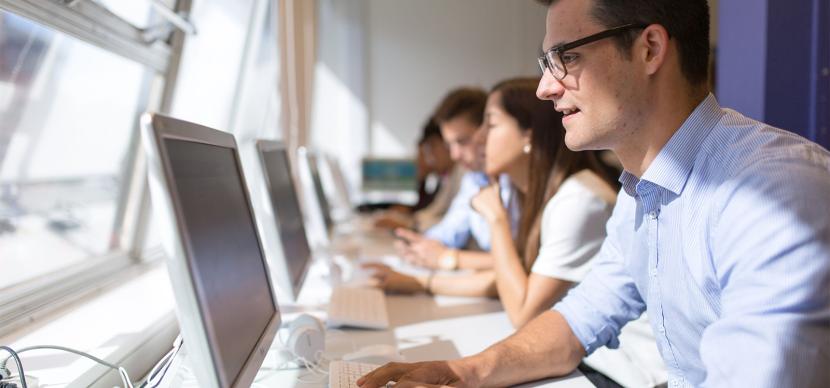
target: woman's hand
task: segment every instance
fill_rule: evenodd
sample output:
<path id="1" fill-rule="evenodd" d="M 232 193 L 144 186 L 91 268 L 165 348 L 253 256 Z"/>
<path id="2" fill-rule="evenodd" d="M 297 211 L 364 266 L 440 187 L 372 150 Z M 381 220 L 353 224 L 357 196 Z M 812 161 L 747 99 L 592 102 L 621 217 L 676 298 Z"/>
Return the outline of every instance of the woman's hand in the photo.
<path id="1" fill-rule="evenodd" d="M 425 291 L 425 279 L 420 279 L 416 277 L 399 273 L 393 270 L 388 266 L 378 263 L 369 263 L 361 265 L 363 268 L 373 270 L 372 278 L 377 282 L 377 287 L 391 293 L 412 294 Z"/>
<path id="2" fill-rule="evenodd" d="M 491 224 L 498 222 L 507 220 L 507 212 L 502 202 L 500 194 L 500 185 L 496 182 L 484 188 L 476 195 L 471 199 L 471 206 Z"/>

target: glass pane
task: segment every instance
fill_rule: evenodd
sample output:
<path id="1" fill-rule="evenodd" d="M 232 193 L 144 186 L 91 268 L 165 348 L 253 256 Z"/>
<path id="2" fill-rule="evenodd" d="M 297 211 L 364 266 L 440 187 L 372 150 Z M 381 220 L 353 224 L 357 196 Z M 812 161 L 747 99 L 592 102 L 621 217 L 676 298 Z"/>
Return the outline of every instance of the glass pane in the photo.
<path id="1" fill-rule="evenodd" d="M 8 286 L 56 271 L 117 249 L 118 239 L 114 236 L 116 215 L 127 150 L 138 112 L 143 108 L 139 100 L 145 72 L 142 66 L 10 13 L 0 11 L 0 147 L 0 268 L 4 269 L 4 284 Z"/>
<path id="2" fill-rule="evenodd" d="M 280 102 L 278 90 L 279 62 L 278 52 L 276 3 L 269 0 L 257 30 L 250 39 L 253 51 L 248 64 L 244 71 L 242 87 L 235 118 L 233 129 L 237 139 L 241 141 L 265 137 L 270 138 L 278 138 L 282 135 L 278 128 L 280 109 Z"/>
<path id="3" fill-rule="evenodd" d="M 121 0 L 96 0 L 94 1 L 102 5 L 114 14 L 127 21 L 139 28 L 147 28 L 150 24 L 150 19 L 151 7 L 150 0 L 131 0 L 127 1 Z"/>
<path id="4" fill-rule="evenodd" d="M 181 65 L 178 77 L 172 111 L 174 117 L 223 130 L 230 130 L 230 117 L 237 86 L 253 0 L 196 0 L 193 5 L 191 19 L 199 33 L 190 35 L 186 38 Z"/>

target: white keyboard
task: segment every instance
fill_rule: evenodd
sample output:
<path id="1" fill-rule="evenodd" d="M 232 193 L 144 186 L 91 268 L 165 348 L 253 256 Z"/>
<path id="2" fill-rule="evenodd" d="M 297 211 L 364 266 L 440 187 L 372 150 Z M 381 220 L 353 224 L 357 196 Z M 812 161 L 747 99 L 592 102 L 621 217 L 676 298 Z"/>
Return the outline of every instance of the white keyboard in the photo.
<path id="1" fill-rule="evenodd" d="M 343 361 L 332 361 L 329 366 L 329 388 L 359 388 L 356 384 L 356 380 L 366 374 L 379 367 L 379 365 L 367 364 Z"/>
<path id="2" fill-rule="evenodd" d="M 328 309 L 328 315 L 327 324 L 332 327 L 343 326 L 348 326 L 373 329 L 387 329 L 389 325 L 385 296 L 382 290 L 374 288 L 362 287 L 337 287 L 333 289 Z"/>

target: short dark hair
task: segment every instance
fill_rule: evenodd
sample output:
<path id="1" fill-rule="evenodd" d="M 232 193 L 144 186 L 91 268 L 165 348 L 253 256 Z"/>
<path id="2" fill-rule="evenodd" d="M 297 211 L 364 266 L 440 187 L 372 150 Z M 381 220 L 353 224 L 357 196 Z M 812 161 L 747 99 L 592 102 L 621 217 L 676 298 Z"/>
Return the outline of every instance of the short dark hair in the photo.
<path id="1" fill-rule="evenodd" d="M 685 78 L 693 85 L 699 85 L 708 81 L 709 55 L 709 26 L 710 22 L 709 7 L 706 0 L 593 0 L 591 16 L 607 29 L 631 23 L 642 24 L 659 24 L 666 29 L 670 37 L 677 41 L 681 70 Z M 614 38 L 620 51 L 629 59 L 631 46 L 641 30 L 635 29 Z M 548 7 L 559 0 L 536 0 Z"/>
<path id="2" fill-rule="evenodd" d="M 440 127 L 434 118 L 430 117 L 428 121 L 424 125 L 421 136 L 418 142 L 419 146 L 425 143 L 430 139 L 435 138 L 443 141 L 443 136 L 440 131 Z"/>
<path id="3" fill-rule="evenodd" d="M 433 116 L 434 120 L 439 124 L 455 119 L 462 116 L 466 116 L 474 125 L 479 126 L 482 124 L 487 99 L 487 95 L 484 90 L 477 88 L 465 88 L 456 89 L 447 94 L 437 108 Z"/>

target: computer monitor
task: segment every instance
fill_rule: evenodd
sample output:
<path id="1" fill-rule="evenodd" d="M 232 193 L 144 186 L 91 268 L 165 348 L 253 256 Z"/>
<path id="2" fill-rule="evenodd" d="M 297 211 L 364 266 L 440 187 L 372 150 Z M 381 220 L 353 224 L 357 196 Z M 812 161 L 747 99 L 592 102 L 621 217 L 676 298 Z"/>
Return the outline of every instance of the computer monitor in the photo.
<path id="1" fill-rule="evenodd" d="M 362 176 L 362 189 L 365 191 L 411 191 L 416 189 L 417 183 L 417 173 L 415 163 L 412 159 L 379 158 L 363 158 L 361 167 Z"/>
<path id="2" fill-rule="evenodd" d="M 326 194 L 322 181 L 320 171 L 320 159 L 316 153 L 308 152 L 307 154 L 309 167 L 315 194 L 318 200 L 327 231 L 331 231 L 334 225 L 331 215 L 331 207 Z"/>
<path id="3" fill-rule="evenodd" d="M 304 210 L 308 213 L 308 220 L 310 224 L 309 231 L 313 246 L 326 247 L 330 244 L 330 235 L 333 230 L 333 220 L 331 216 L 328 201 L 325 195 L 317 165 L 317 159 L 315 154 L 304 147 L 300 147 L 297 151 L 297 154 L 303 199 Z"/>
<path id="4" fill-rule="evenodd" d="M 156 114 L 144 114 L 141 121 L 145 150 L 148 157 L 150 186 L 153 204 L 168 261 L 168 270 L 172 284 L 181 332 L 193 372 L 200 388 L 250 387 L 275 337 L 281 321 L 278 305 L 258 235 L 235 140 L 231 134 Z"/>
<path id="5" fill-rule="evenodd" d="M 271 257 L 272 273 L 280 287 L 292 300 L 296 300 L 298 296 L 312 259 L 312 253 L 306 233 L 304 220 L 299 201 L 286 147 L 282 142 L 259 140 L 256 145 L 270 207 L 273 219 L 263 221 L 276 223 L 279 238 L 268 246 L 279 247 L 271 251 L 265 249 Z M 264 241 L 278 236 L 263 236 Z"/>
<path id="6" fill-rule="evenodd" d="M 328 181 L 335 194 L 335 201 L 338 205 L 332 210 L 336 210 L 342 214 L 342 218 L 347 218 L 352 215 L 354 205 L 346 178 L 338 159 L 332 155 L 327 155 L 322 158 L 324 172 L 328 172 Z M 338 219 L 338 217 L 333 218 Z"/>

